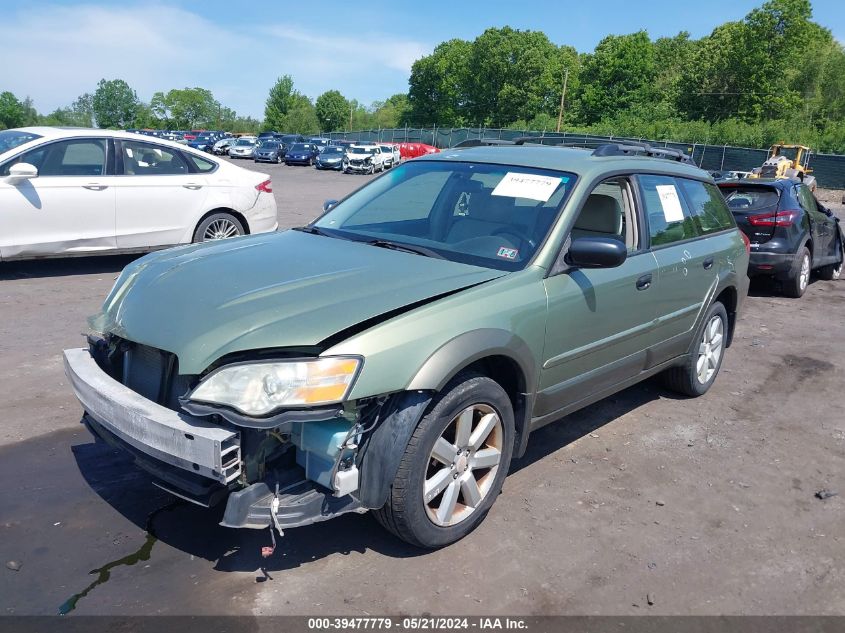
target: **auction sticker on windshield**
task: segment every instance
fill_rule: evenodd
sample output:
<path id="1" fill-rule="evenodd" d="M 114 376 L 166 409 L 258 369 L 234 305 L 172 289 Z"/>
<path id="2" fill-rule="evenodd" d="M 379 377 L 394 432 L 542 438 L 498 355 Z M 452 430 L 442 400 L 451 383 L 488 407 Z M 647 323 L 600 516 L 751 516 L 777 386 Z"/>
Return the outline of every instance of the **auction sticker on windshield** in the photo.
<path id="1" fill-rule="evenodd" d="M 493 190 L 492 195 L 536 200 L 542 202 L 547 202 L 562 181 L 560 177 L 547 176 L 514 172 L 508 172 Z"/>

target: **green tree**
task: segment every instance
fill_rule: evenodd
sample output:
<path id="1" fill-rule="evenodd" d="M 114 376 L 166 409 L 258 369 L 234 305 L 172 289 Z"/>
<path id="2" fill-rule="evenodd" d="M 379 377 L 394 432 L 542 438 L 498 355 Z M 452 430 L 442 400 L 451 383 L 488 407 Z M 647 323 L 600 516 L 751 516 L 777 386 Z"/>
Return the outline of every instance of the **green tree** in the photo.
<path id="1" fill-rule="evenodd" d="M 216 127 L 221 113 L 221 107 L 209 90 L 196 87 L 195 88 L 173 89 L 166 93 L 156 92 L 152 97 L 149 108 L 152 115 L 168 127 L 172 127 L 180 129 L 191 129 Z"/>
<path id="2" fill-rule="evenodd" d="M 320 125 L 314 105 L 309 98 L 298 93 L 295 93 L 287 112 L 282 121 L 282 125 L 275 129 L 283 130 L 290 133 L 307 134 L 314 134 L 320 130 Z"/>
<path id="3" fill-rule="evenodd" d="M 124 128 L 130 126 L 134 121 L 138 109 L 139 103 L 137 95 L 125 81 L 120 79 L 110 80 L 101 79 L 92 98 L 92 108 L 98 126 L 102 128 Z"/>
<path id="4" fill-rule="evenodd" d="M 650 102 L 655 98 L 654 83 L 657 73 L 654 47 L 645 30 L 627 35 L 610 35 L 601 40 L 592 54 L 585 56 L 580 75 L 580 90 L 578 94 L 578 110 L 582 121 L 589 124 L 612 116 L 621 111 Z"/>
<path id="5" fill-rule="evenodd" d="M 270 90 L 265 107 L 265 125 L 267 129 L 280 130 L 284 129 L 286 115 L 293 105 L 297 94 L 293 87 L 293 81 L 289 74 L 278 78 Z"/>
<path id="6" fill-rule="evenodd" d="M 321 129 L 327 131 L 333 131 L 345 129 L 349 117 L 350 109 L 350 103 L 338 90 L 329 90 L 317 97 L 315 104 L 316 115 L 318 119 Z"/>
<path id="7" fill-rule="evenodd" d="M 419 59 L 413 64 L 409 81 L 409 92 L 408 96 L 409 108 L 404 118 L 406 124 L 420 126 L 436 124 L 441 125 L 462 125 L 465 121 L 464 105 L 468 70 L 467 61 L 473 45 L 466 40 L 454 39 L 442 43 L 435 48 L 432 54 Z"/>
<path id="8" fill-rule="evenodd" d="M 16 98 L 14 94 L 8 91 L 0 92 L 0 129 L 22 127 L 26 122 L 26 111 L 22 102 Z"/>
<path id="9" fill-rule="evenodd" d="M 376 126 L 380 128 L 393 128 L 398 127 L 403 123 L 409 112 L 409 108 L 408 95 L 401 93 L 393 95 L 383 102 L 374 102 L 372 108 Z"/>

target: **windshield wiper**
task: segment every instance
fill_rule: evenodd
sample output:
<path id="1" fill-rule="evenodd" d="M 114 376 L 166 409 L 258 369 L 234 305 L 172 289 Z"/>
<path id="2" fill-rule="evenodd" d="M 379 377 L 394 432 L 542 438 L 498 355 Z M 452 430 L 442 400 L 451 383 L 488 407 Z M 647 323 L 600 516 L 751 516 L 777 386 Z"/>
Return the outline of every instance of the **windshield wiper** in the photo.
<path id="1" fill-rule="evenodd" d="M 308 233 L 308 234 L 324 236 L 329 237 L 337 237 L 334 235 L 332 235 L 315 226 L 305 225 L 307 226 L 293 227 L 292 230 Z"/>
<path id="2" fill-rule="evenodd" d="M 382 239 L 374 239 L 364 242 L 367 244 L 377 247 L 406 252 L 420 255 L 440 259 L 445 259 L 445 257 L 439 253 L 431 249 L 425 247 L 402 244 Z"/>

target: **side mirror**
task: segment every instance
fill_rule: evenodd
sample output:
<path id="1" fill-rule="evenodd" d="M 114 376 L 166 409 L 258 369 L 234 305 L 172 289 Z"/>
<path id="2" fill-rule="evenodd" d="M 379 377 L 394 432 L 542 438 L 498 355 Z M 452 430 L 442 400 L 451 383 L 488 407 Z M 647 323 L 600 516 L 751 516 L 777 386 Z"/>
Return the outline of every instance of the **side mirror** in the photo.
<path id="1" fill-rule="evenodd" d="M 335 199 L 328 199 L 324 201 L 323 206 L 323 212 L 327 212 L 337 205 L 339 201 Z"/>
<path id="2" fill-rule="evenodd" d="M 624 243 L 617 239 L 606 237 L 580 237 L 572 240 L 567 257 L 568 263 L 574 267 L 587 268 L 610 268 L 617 267 L 624 263 L 627 257 L 627 249 Z"/>
<path id="3" fill-rule="evenodd" d="M 7 180 L 12 183 L 16 183 L 31 179 L 38 176 L 38 170 L 34 165 L 27 163 L 18 163 L 11 166 L 9 170 L 9 174 Z"/>

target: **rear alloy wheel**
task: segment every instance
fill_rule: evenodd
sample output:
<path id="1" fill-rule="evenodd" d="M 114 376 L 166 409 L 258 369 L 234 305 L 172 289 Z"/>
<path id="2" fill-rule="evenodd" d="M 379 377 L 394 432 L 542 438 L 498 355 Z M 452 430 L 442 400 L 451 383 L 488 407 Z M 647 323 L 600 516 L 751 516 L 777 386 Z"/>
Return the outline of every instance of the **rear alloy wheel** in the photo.
<path id="1" fill-rule="evenodd" d="M 798 265 L 797 269 L 793 275 L 783 282 L 783 286 L 784 294 L 789 297 L 796 298 L 800 298 L 806 290 L 809 284 L 811 272 L 811 254 L 808 248 L 804 247 L 798 252 Z"/>
<path id="2" fill-rule="evenodd" d="M 693 345 L 682 365 L 668 369 L 663 375 L 666 386 L 672 390 L 688 396 L 695 397 L 702 395 L 711 387 L 719 371 L 723 358 L 727 342 L 728 321 L 726 309 L 721 302 L 715 302 L 710 308 L 696 334 Z"/>
<path id="3" fill-rule="evenodd" d="M 485 517 L 500 491 L 508 470 L 514 442 L 514 415 L 509 397 L 498 383 L 487 377 L 469 373 L 457 377 L 435 398 L 429 411 L 421 420 L 408 443 L 393 482 L 386 505 L 374 513 L 383 526 L 408 543 L 427 548 L 438 548 L 455 542 L 473 530 Z"/>
<path id="4" fill-rule="evenodd" d="M 215 240 L 225 239 L 246 234 L 244 228 L 240 221 L 232 215 L 225 213 L 217 213 L 208 217 L 199 224 L 195 232 L 193 242 L 205 242 Z"/>

